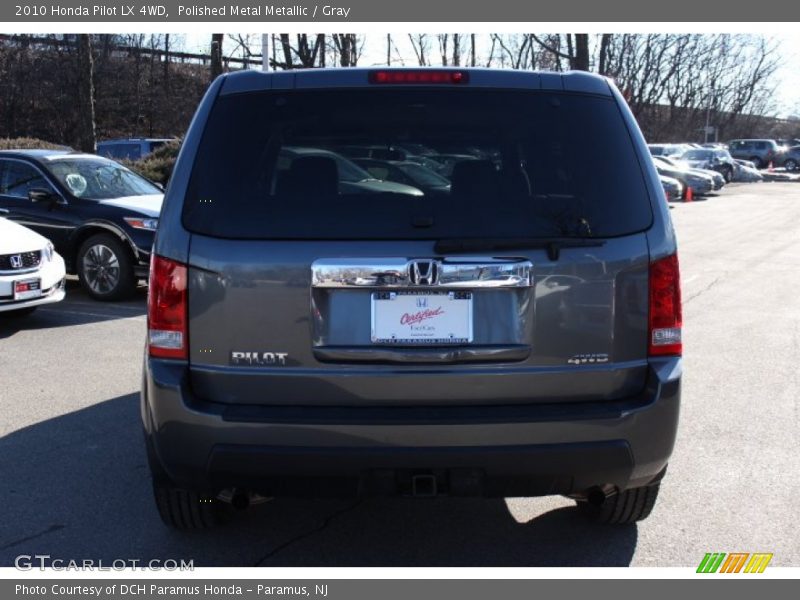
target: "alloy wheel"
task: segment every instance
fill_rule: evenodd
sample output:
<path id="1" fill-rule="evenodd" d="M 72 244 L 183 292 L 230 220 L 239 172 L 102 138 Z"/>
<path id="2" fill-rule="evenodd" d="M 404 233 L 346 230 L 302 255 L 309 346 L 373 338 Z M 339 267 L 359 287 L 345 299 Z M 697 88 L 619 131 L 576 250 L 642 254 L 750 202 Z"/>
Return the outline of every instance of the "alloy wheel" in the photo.
<path id="1" fill-rule="evenodd" d="M 120 267 L 118 257 L 109 247 L 103 244 L 97 244 L 90 247 L 83 257 L 83 270 L 85 281 L 96 294 L 107 294 L 113 291 L 119 283 L 120 277 Z"/>

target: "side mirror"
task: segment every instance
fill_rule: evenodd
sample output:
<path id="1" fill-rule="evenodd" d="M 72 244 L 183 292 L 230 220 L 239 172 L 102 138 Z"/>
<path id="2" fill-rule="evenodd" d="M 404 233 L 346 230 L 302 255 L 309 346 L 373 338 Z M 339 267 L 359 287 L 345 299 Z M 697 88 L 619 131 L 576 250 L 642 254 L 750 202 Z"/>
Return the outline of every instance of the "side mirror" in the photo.
<path id="1" fill-rule="evenodd" d="M 62 202 L 61 197 L 57 194 L 50 190 L 42 188 L 34 188 L 29 190 L 28 195 L 29 200 L 34 203 L 41 203 L 56 204 Z"/>

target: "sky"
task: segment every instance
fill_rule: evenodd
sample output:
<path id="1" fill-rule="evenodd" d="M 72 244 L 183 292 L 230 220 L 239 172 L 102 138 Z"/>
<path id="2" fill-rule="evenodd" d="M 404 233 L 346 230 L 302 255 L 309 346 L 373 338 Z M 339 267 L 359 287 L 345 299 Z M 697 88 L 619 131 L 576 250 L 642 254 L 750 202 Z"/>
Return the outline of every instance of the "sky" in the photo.
<path id="1" fill-rule="evenodd" d="M 777 44 L 784 62 L 776 77 L 777 84 L 776 97 L 777 116 L 784 117 L 792 115 L 800 116 L 800 67 L 800 36 L 784 33 L 765 34 Z M 364 52 L 359 62 L 361 66 L 383 65 L 386 61 L 386 33 L 377 32 L 359 36 L 364 39 Z M 186 52 L 207 53 L 210 39 L 207 33 L 187 33 L 179 35 Z M 400 53 L 407 61 L 414 59 L 414 52 L 406 35 L 393 32 L 393 41 L 397 46 Z M 226 38 L 223 47 L 226 55 L 230 53 L 235 44 Z M 260 46 L 260 34 L 250 34 L 254 44 Z M 252 51 L 260 53 L 260 47 L 255 47 Z M 485 34 L 479 34 L 484 40 L 489 37 Z M 488 54 L 488 47 L 483 49 L 483 54 Z"/>

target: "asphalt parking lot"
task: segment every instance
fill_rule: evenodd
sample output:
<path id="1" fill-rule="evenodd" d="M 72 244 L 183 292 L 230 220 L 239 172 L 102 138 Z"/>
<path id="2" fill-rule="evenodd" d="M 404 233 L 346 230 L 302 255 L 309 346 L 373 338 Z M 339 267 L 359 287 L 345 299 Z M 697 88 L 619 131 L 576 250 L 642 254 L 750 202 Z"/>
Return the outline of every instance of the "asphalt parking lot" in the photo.
<path id="1" fill-rule="evenodd" d="M 800 526 L 795 511 L 800 492 L 800 409 L 800 184 L 796 183 L 731 184 L 717 196 L 687 204 L 675 204 L 671 212 L 678 232 L 683 283 L 685 368 L 681 425 L 675 453 L 653 515 L 641 524 L 622 527 L 594 527 L 583 520 L 568 500 L 557 498 L 498 500 L 456 499 L 371 499 L 357 502 L 276 500 L 236 515 L 225 528 L 182 535 L 162 527 L 152 503 L 139 423 L 138 394 L 145 325 L 145 288 L 131 301 L 114 305 L 91 302 L 73 280 L 64 303 L 43 308 L 25 320 L 0 319 L 0 553 L 0 566 L 11 566 L 19 554 L 45 554 L 64 559 L 193 559 L 196 566 L 411 566 L 695 566 L 706 552 L 774 552 L 773 565 L 800 566 Z"/>

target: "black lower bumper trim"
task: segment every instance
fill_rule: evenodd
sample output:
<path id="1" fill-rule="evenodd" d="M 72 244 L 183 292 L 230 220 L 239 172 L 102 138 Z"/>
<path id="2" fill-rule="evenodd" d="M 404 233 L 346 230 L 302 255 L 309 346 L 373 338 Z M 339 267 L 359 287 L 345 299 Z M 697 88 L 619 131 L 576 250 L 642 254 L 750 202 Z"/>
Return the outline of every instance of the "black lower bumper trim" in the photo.
<path id="1" fill-rule="evenodd" d="M 630 411 L 640 409 L 652 402 L 652 396 L 642 394 L 636 397 L 619 400 L 579 402 L 541 403 L 512 405 L 413 406 L 393 406 L 389 407 L 371 406 L 351 407 L 255 405 L 228 405 L 197 402 L 195 407 L 206 412 L 219 414 L 224 421 L 235 423 L 293 423 L 316 424 L 346 423 L 355 424 L 437 424 L 502 423 L 605 419 L 617 419 Z"/>
<path id="2" fill-rule="evenodd" d="M 240 487 L 256 490 L 265 495 L 284 496 L 337 496 L 363 494 L 392 495 L 412 493 L 412 483 L 418 475 L 429 475 L 435 478 L 437 493 L 462 496 L 532 496 L 577 493 L 596 485 L 608 484 L 624 488 L 633 468 L 633 459 L 628 443 L 622 440 L 597 442 L 488 447 L 427 447 L 423 448 L 367 447 L 292 447 L 219 445 L 214 447 L 208 461 L 208 479 L 215 488 Z"/>

